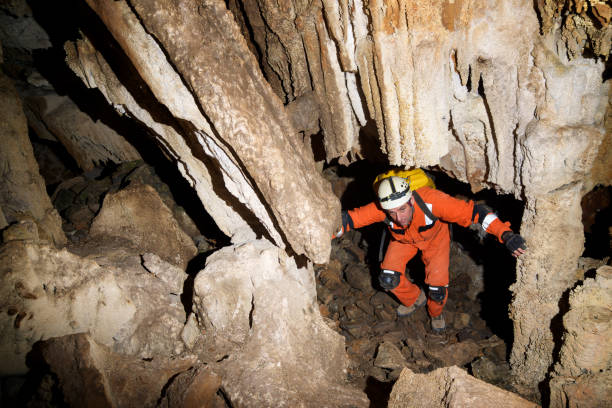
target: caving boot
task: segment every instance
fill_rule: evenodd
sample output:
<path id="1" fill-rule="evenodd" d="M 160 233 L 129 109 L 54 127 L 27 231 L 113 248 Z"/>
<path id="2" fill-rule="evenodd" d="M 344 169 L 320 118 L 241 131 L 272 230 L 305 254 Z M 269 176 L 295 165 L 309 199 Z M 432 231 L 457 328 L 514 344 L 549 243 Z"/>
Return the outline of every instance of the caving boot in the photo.
<path id="1" fill-rule="evenodd" d="M 440 316 L 435 317 L 431 317 L 431 327 L 434 333 L 439 334 L 443 333 L 445 329 L 446 325 L 445 324 L 445 320 L 443 314 L 438 315 Z"/>
<path id="2" fill-rule="evenodd" d="M 425 295 L 423 290 L 421 290 L 417 299 L 414 304 L 410 306 L 406 306 L 402 304 L 397 308 L 398 317 L 406 317 L 410 315 L 420 307 L 424 305 L 427 301 L 426 295 Z"/>

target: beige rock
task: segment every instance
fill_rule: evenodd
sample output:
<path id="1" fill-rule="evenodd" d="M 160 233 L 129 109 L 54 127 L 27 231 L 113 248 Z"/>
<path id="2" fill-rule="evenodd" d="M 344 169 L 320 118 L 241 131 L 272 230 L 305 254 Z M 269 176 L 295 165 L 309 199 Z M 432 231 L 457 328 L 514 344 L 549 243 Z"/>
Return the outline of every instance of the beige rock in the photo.
<path id="1" fill-rule="evenodd" d="M 172 289 L 144 269 L 137 253 L 127 257 L 120 251 L 113 253 L 111 249 L 104 249 L 107 254 L 96 261 L 78 256 L 65 250 L 59 251 L 49 245 L 28 241 L 10 241 L 0 246 L 0 357 L 3 362 L 0 368 L 0 375 L 18 375 L 26 372 L 25 358 L 35 342 L 64 335 L 88 331 L 96 342 L 112 348 L 116 352 L 146 358 L 162 355 L 169 356 L 181 354 L 183 347 L 179 336 L 185 320 L 184 309 L 178 297 L 171 294 Z M 107 264 L 103 268 L 98 262 Z"/>
<path id="2" fill-rule="evenodd" d="M 143 265 L 145 269 L 167 284 L 173 294 L 179 294 L 183 293 L 184 283 L 188 276 L 183 270 L 162 260 L 159 256 L 151 253 L 142 254 Z"/>
<path id="3" fill-rule="evenodd" d="M 314 275 L 311 267 L 297 268 L 293 259 L 286 256 L 282 250 L 265 241 L 257 241 L 236 247 L 226 247 L 209 256 L 206 266 L 196 277 L 194 285 L 194 308 L 208 335 L 214 340 L 219 357 L 228 356 L 220 366 L 224 390 L 234 406 L 368 406 L 368 400 L 362 392 L 347 387 L 344 382 L 348 363 L 343 338 L 328 327 L 319 313 L 314 294 Z"/>
<path id="4" fill-rule="evenodd" d="M 2 147 L 0 151 L 0 166 L 2 174 L 2 183 L 0 183 L 0 206 L 6 222 L 11 223 L 24 219 L 35 219 L 40 237 L 54 243 L 58 247 L 66 244 L 66 238 L 61 228 L 61 219 L 53 207 L 47 194 L 44 182 L 39 171 L 28 136 L 27 124 L 21 102 L 11 81 L 6 75 L 0 73 L 0 143 Z"/>
<path id="5" fill-rule="evenodd" d="M 439 368 L 429 374 L 415 374 L 409 368 L 404 369 L 392 389 L 388 406 L 392 408 L 408 407 L 413 408 L 451 408 L 468 407 L 479 408 L 498 407 L 502 408 L 521 407 L 530 407 L 534 408 L 538 406 L 510 392 L 501 389 L 470 376 L 463 370 L 457 367 Z"/>
<path id="6" fill-rule="evenodd" d="M 62 144 L 81 169 L 88 171 L 100 164 L 110 162 L 118 163 L 141 159 L 140 155 L 133 146 L 115 131 L 100 121 L 95 121 L 88 115 L 80 110 L 76 104 L 68 97 L 50 93 L 43 96 L 30 96 L 25 99 L 27 108 L 26 112 L 29 124 L 43 137 L 48 133 Z"/>
<path id="7" fill-rule="evenodd" d="M 151 252 L 157 255 L 165 261 L 185 270 L 189 261 L 197 254 L 197 250 L 193 242 L 178 225 L 171 212 L 161 199 L 155 189 L 147 185 L 133 184 L 115 193 L 110 193 L 105 196 L 101 210 L 93 221 L 90 230 L 90 236 L 94 239 L 100 236 L 107 236 L 120 237 L 132 242 L 144 253 Z"/>
<path id="8" fill-rule="evenodd" d="M 67 403 L 73 406 L 112 407 L 155 407 L 162 394 L 162 390 L 170 378 L 176 374 L 186 370 L 195 363 L 194 358 L 171 360 L 165 357 L 157 357 L 149 362 L 134 357 L 115 353 L 107 347 L 98 343 L 88 334 L 81 333 L 48 339 L 40 345 L 43 357 L 59 380 L 59 384 Z"/>
<path id="9" fill-rule="evenodd" d="M 610 340 L 612 333 L 612 302 L 610 295 L 612 288 L 612 266 L 602 266 L 597 270 L 595 279 L 589 278 L 570 293 L 570 309 L 562 319 L 566 331 L 563 338 L 559 361 L 556 365 L 551 383 L 551 407 L 580 406 L 605 406 L 609 401 L 609 396 L 612 389 L 612 347 Z"/>

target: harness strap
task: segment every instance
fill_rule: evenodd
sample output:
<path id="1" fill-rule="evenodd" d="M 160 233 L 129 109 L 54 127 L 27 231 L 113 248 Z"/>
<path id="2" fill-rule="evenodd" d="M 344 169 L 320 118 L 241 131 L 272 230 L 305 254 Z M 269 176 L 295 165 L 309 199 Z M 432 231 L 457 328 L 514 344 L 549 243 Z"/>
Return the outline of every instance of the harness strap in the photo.
<path id="1" fill-rule="evenodd" d="M 427 217 L 432 220 L 431 224 L 419 227 L 418 232 L 422 232 L 432 228 L 435 224 L 438 219 L 430 210 L 416 191 L 413 191 L 413 196 L 417 204 Z"/>

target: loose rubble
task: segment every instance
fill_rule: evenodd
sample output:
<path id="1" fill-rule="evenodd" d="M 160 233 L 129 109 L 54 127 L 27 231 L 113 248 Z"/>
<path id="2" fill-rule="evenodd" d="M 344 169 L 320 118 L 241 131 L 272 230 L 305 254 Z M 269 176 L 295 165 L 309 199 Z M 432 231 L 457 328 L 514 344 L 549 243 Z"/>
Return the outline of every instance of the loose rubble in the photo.
<path id="1" fill-rule="evenodd" d="M 483 268 L 467 256 L 458 243 L 453 242 L 451 249 L 451 283 L 449 289 L 449 299 L 444 311 L 447 324 L 447 330 L 440 336 L 432 332 L 426 308 L 419 309 L 410 317 L 398 318 L 395 310 L 400 304 L 391 294 L 380 289 L 375 278 L 378 272 L 377 263 L 371 261 L 369 244 L 359 231 L 351 231 L 333 242 L 331 259 L 328 265 L 319 265 L 315 268 L 317 279 L 317 291 L 321 314 L 329 320 L 329 324 L 345 337 L 350 363 L 348 375 L 351 382 L 362 389 L 366 389 L 369 379 L 373 378 L 382 383 L 392 384 L 398 377 L 403 368 L 408 368 L 416 373 L 427 373 L 438 368 L 456 365 L 469 369 L 476 377 L 509 390 L 514 391 L 509 383 L 509 366 L 506 360 L 507 349 L 505 342 L 493 333 L 481 316 L 481 307 L 477 297 L 482 288 Z M 419 272 L 416 267 L 412 273 L 418 282 Z"/>

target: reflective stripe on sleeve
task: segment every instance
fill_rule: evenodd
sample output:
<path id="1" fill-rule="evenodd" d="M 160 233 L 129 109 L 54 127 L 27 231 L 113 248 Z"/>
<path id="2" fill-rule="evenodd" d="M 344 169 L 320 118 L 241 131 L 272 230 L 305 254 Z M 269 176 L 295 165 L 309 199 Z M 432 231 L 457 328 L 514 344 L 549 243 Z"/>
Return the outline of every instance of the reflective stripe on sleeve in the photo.
<path id="1" fill-rule="evenodd" d="M 481 224 L 482 225 L 482 229 L 486 232 L 489 226 L 494 220 L 498 218 L 496 214 L 494 213 L 489 213 L 484 219 Z"/>

